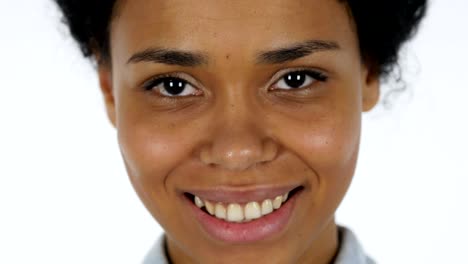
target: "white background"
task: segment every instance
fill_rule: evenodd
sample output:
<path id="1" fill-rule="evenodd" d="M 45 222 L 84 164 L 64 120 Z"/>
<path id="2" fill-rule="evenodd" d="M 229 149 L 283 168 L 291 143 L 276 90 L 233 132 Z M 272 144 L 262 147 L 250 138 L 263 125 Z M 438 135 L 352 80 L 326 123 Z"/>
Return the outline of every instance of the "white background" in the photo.
<path id="1" fill-rule="evenodd" d="M 0 263 L 138 263 L 161 230 L 143 207 L 131 187 L 124 170 L 116 141 L 116 133 L 107 121 L 93 68 L 81 56 L 75 45 L 59 22 L 60 16 L 49 0 L 0 0 Z M 364 116 L 361 154 L 354 182 L 337 214 L 338 221 L 353 229 L 370 255 L 380 263 L 468 263 L 465 240 L 468 235 L 468 138 L 468 50 L 468 0 L 433 0 L 418 37 L 405 48 L 404 71 L 409 90 L 393 101 L 393 108 L 388 110 L 381 107 Z"/>

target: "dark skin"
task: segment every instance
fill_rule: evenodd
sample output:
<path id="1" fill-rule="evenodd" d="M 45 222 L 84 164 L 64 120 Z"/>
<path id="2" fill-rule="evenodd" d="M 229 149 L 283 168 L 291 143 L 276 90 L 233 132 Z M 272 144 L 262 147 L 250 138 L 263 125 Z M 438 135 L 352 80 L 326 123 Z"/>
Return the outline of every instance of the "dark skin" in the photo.
<path id="1" fill-rule="evenodd" d="M 200 0 L 193 9 L 193 1 L 186 0 L 118 1 L 111 25 L 111 61 L 100 63 L 98 72 L 109 118 L 116 128 L 123 158 L 133 186 L 146 207 L 165 230 L 170 258 L 175 263 L 330 263 L 338 250 L 338 239 L 334 213 L 346 193 L 353 176 L 358 155 L 362 112 L 372 109 L 379 98 L 379 82 L 374 70 L 362 60 L 353 21 L 345 5 L 337 1 L 321 0 L 260 0 L 250 1 Z M 284 230 L 262 241 L 233 244 L 219 241 L 206 234 L 194 219 L 186 216 L 186 208 L 178 193 L 185 188 L 210 188 L 219 187 L 239 190 L 267 186 L 281 186 L 300 183 L 305 188 L 298 198 L 290 220 Z M 181 95 L 170 97 L 161 85 L 146 90 L 141 86 L 150 79 L 165 73 L 175 73 L 189 84 Z M 327 79 L 309 78 L 306 87 L 288 89 L 281 80 L 290 69 L 310 69 L 325 75 Z M 198 64 L 185 60 L 166 61 L 157 56 L 142 58 L 134 55 L 154 48 L 195 53 Z M 264 55 L 283 48 L 287 55 L 269 62 Z M 298 55 L 290 52 L 305 42 L 310 51 Z"/>

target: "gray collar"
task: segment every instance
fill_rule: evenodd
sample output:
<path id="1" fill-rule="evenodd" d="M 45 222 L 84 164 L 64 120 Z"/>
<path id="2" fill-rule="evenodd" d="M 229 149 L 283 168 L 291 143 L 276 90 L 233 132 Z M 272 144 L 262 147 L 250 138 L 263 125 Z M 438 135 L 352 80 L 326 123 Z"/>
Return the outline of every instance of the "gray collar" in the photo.
<path id="1" fill-rule="evenodd" d="M 376 264 L 373 260 L 366 255 L 361 245 L 357 239 L 354 233 L 349 229 L 339 225 L 340 247 L 334 264 Z M 145 257 L 143 264 L 169 264 L 165 251 L 165 242 L 164 235 L 161 235 Z"/>

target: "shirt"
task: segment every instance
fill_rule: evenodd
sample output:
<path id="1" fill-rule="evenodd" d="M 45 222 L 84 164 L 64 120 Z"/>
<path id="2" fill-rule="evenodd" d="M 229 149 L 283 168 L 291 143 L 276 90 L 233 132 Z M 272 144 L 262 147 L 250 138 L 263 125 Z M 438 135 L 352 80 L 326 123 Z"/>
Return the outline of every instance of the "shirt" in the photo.
<path id="1" fill-rule="evenodd" d="M 375 264 L 376 262 L 372 259 L 366 255 L 361 245 L 357 239 L 355 235 L 351 230 L 347 228 L 342 226 L 338 226 L 338 230 L 340 238 L 340 243 L 337 256 L 333 264 Z M 169 262 L 165 252 L 165 239 L 163 234 L 159 238 L 147 254 L 142 264 L 169 264 Z"/>

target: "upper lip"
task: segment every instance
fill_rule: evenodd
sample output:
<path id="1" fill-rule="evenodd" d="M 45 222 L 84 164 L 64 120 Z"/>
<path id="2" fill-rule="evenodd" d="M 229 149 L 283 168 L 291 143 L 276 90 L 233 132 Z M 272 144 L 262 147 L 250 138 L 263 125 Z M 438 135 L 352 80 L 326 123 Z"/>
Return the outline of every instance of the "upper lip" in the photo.
<path id="1" fill-rule="evenodd" d="M 288 185 L 286 186 L 257 186 L 245 187 L 220 186 L 207 189 L 196 189 L 184 191 L 185 193 L 189 193 L 193 195 L 197 196 L 203 200 L 206 200 L 214 202 L 229 203 L 245 203 L 253 201 L 262 201 L 266 199 L 272 199 L 278 196 L 283 195 L 287 193 L 300 186 L 301 185 Z"/>

